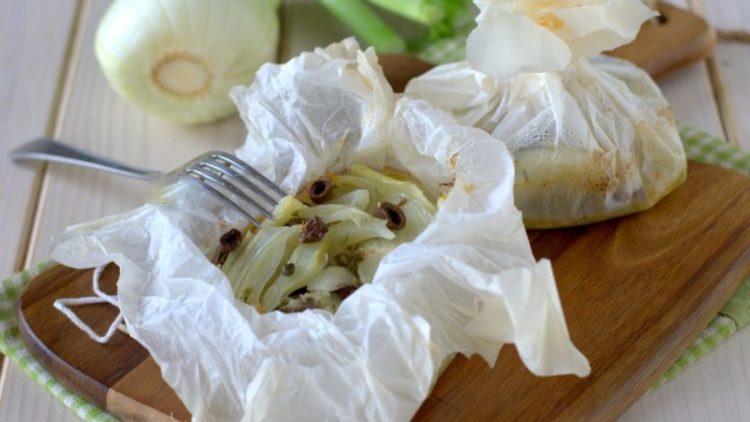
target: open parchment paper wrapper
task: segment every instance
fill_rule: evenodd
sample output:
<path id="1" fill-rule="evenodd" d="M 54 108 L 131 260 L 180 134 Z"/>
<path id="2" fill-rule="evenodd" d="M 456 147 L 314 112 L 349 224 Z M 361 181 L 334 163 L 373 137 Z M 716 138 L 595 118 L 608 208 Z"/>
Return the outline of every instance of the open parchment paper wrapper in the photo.
<path id="1" fill-rule="evenodd" d="M 528 369 L 537 375 L 589 374 L 589 363 L 570 341 L 549 261 L 534 261 L 519 212 L 513 207 L 513 165 L 506 147 L 480 130 L 457 125 L 449 115 L 433 110 L 425 102 L 402 99 L 396 102 L 371 49 L 362 53 L 353 39 L 340 43 L 302 55 L 283 65 L 265 65 L 250 88 L 239 87 L 231 92 L 249 129 L 247 144 L 237 153 L 291 193 L 327 171 L 339 171 L 358 161 L 376 167 L 386 164 L 410 171 L 434 195 L 442 183 L 456 184 L 440 206 L 434 222 L 412 243 L 403 244 L 384 258 L 372 284 L 365 285 L 343 302 L 335 315 L 317 309 L 288 315 L 278 312 L 260 314 L 252 307 L 234 299 L 229 282 L 205 255 L 234 217 L 188 183 L 173 188 L 165 204 L 152 203 L 124 215 L 69 229 L 55 239 L 52 258 L 71 267 L 84 268 L 114 262 L 121 268 L 117 294 L 130 334 L 147 348 L 161 368 L 165 380 L 176 391 L 196 420 L 410 420 L 430 391 L 445 360 L 454 353 L 479 354 L 492 366 L 503 343 L 514 343 Z"/>

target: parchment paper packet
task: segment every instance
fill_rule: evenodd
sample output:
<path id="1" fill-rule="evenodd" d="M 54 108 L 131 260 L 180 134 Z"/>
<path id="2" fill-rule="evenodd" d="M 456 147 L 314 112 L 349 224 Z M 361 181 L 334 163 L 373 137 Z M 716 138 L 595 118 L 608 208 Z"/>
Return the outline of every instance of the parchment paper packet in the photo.
<path id="1" fill-rule="evenodd" d="M 420 101 L 394 98 L 371 49 L 363 53 L 352 39 L 298 57 L 283 65 L 265 65 L 252 86 L 235 88 L 232 94 L 249 129 L 247 143 L 237 153 L 291 193 L 326 171 L 338 171 L 355 162 L 406 169 L 435 196 L 448 184 L 455 186 L 441 202 L 434 222 L 413 242 L 401 245 L 384 258 L 372 284 L 363 286 L 343 302 L 335 315 L 317 309 L 293 314 L 275 312 L 259 315 L 254 308 L 234 299 L 228 280 L 205 256 L 225 228 L 240 223 L 203 193 L 184 183 L 170 189 L 167 201 L 149 204 L 124 215 L 69 229 L 55 238 L 52 257 L 65 265 L 83 269 L 114 261 L 121 269 L 117 292 L 130 334 L 148 349 L 160 367 L 167 383 L 172 386 L 196 420 L 410 420 L 430 391 L 445 360 L 456 353 L 479 354 L 492 366 L 503 343 L 514 343 L 527 367 L 536 375 L 589 374 L 589 363 L 570 341 L 549 261 L 536 262 L 512 198 L 513 166 L 507 149 L 480 130 L 457 125 L 453 118 Z"/>
<path id="2" fill-rule="evenodd" d="M 406 95 L 423 100 L 454 115 L 459 123 L 483 129 L 508 146 L 514 158 L 516 172 L 515 203 L 523 213 L 528 228 L 551 228 L 587 224 L 648 209 L 684 182 L 687 175 L 687 161 L 669 105 L 656 84 L 645 71 L 627 61 L 597 55 L 633 40 L 644 21 L 656 15 L 639 0 L 568 0 L 550 1 L 528 0 L 474 0 L 481 12 L 467 43 L 467 61 L 439 66 L 412 80 L 406 88 Z"/>

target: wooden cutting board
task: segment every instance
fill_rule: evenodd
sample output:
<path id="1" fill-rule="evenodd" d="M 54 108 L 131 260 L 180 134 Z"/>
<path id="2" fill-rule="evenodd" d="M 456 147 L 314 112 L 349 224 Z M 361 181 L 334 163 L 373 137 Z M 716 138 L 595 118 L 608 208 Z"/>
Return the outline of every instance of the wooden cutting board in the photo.
<path id="1" fill-rule="evenodd" d="M 557 279 L 561 300 L 573 341 L 591 362 L 592 374 L 583 380 L 572 376 L 540 378 L 532 376 L 521 363 L 513 347 L 504 348 L 494 370 L 477 358 L 457 357 L 445 371 L 417 415 L 416 420 L 542 420 L 613 420 L 643 394 L 710 322 L 750 270 L 750 178 L 723 169 L 691 162 L 687 183 L 647 212 L 579 228 L 529 232 L 535 256 L 551 258 Z M 155 363 L 138 343 L 119 331 L 109 345 L 96 345 L 51 306 L 55 298 L 91 295 L 91 272 L 56 266 L 32 281 L 22 296 L 18 310 L 19 329 L 32 354 L 64 384 L 125 420 L 169 420 L 168 414 L 182 421 L 189 418 L 188 412 L 163 380 Z M 79 315 L 99 332 L 103 332 L 117 313 L 109 306 L 78 307 Z M 111 265 L 102 276 L 104 290 L 114 294 L 118 270 Z"/>

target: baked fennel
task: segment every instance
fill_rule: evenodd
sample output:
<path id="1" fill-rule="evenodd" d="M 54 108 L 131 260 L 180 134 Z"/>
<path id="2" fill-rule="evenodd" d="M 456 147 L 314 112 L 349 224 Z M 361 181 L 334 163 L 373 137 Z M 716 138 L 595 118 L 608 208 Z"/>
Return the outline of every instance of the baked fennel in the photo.
<path id="1" fill-rule="evenodd" d="M 428 226 L 436 212 L 436 205 L 404 174 L 392 172 L 388 175 L 356 164 L 346 175 L 330 175 L 312 184 L 298 197 L 286 197 L 275 208 L 272 219 L 266 220 L 256 231 L 248 230 L 239 245 L 228 254 L 221 267 L 233 286 L 236 297 L 264 312 L 277 309 L 292 312 L 313 308 L 324 309 L 334 312 L 342 300 L 362 284 L 372 281 L 381 259 L 399 244 L 412 241 Z"/>

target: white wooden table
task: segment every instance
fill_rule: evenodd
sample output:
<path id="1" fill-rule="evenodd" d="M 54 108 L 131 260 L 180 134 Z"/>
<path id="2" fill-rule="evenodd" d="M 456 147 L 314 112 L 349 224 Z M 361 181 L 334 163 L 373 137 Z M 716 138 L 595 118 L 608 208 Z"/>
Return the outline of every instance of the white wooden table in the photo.
<path id="1" fill-rule="evenodd" d="M 6 275 L 45 258 L 49 237 L 67 226 L 136 207 L 146 199 L 147 192 L 142 183 L 57 165 L 41 166 L 18 166 L 8 162 L 7 153 L 16 145 L 41 135 L 49 136 L 142 166 L 169 169 L 207 149 L 234 149 L 244 141 L 245 130 L 236 116 L 209 126 L 185 127 L 160 121 L 127 104 L 110 89 L 98 67 L 93 52 L 93 38 L 99 20 L 109 3 L 103 0 L 0 0 L 0 179 L 0 231 L 5 236 L 0 251 L 0 275 Z M 662 388 L 643 397 L 621 418 L 626 421 L 727 421 L 750 420 L 750 329 L 739 333 Z M 750 119 L 743 118 L 750 107 L 750 45 L 720 43 L 715 58 L 693 66 L 659 82 L 681 123 L 696 127 L 750 150 Z M 78 419 L 13 365 L 5 364 L 0 381 L 0 421 L 66 421 Z M 323 13 L 304 4 L 288 9 L 282 58 L 344 36 L 345 32 Z M 699 0 L 671 0 L 678 5 L 703 12 L 717 27 L 750 30 L 750 2 L 746 0 L 722 0 L 703 3 Z"/>

